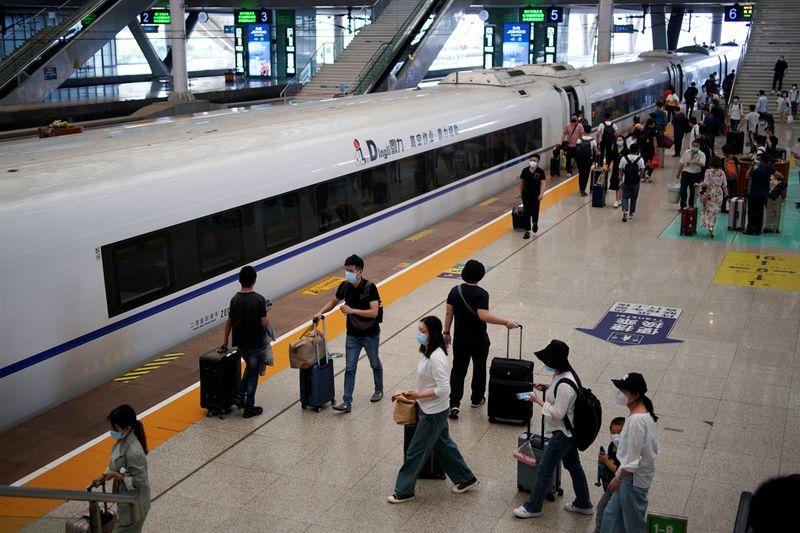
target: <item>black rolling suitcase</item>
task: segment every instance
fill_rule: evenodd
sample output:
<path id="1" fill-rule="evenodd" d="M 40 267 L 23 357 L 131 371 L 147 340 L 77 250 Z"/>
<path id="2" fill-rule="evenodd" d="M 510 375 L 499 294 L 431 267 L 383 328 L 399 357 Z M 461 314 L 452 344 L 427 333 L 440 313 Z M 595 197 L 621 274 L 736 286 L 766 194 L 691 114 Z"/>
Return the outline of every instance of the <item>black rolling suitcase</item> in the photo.
<path id="1" fill-rule="evenodd" d="M 541 433 L 535 435 L 531 433 L 530 418 L 528 421 L 527 431 L 522 433 L 518 438 L 518 447 L 524 446 L 522 445 L 529 441 L 537 464 L 531 465 L 518 460 L 517 464 L 517 487 L 519 492 L 530 492 L 535 485 L 538 473 L 538 466 L 544 453 L 544 449 L 550 439 L 544 436 L 544 416 L 542 416 L 541 429 Z M 550 501 L 555 501 L 556 495 L 560 496 L 563 495 L 563 489 L 561 485 L 561 460 L 556 465 L 553 477 L 546 493 L 546 498 Z"/>
<path id="2" fill-rule="evenodd" d="M 522 203 L 520 205 L 513 207 L 511 212 L 513 229 L 525 231 L 524 209 Z"/>
<path id="3" fill-rule="evenodd" d="M 435 454 L 431 451 L 431 455 L 426 459 L 420 472 L 417 477 L 419 479 L 445 479 L 446 476 L 442 467 L 436 459 Z M 403 445 L 404 458 L 416 430 L 416 424 L 404 425 L 404 447 Z"/>
<path id="4" fill-rule="evenodd" d="M 323 406 L 329 402 L 334 406 L 335 402 L 334 369 L 333 360 L 327 355 L 327 341 L 323 344 L 326 348 L 326 353 L 321 356 L 319 352 L 319 344 L 314 341 L 317 361 L 308 368 L 299 370 L 300 394 L 300 402 L 303 409 L 310 408 L 319 412 Z M 323 339 L 326 339 L 324 317 L 322 317 L 323 329 L 322 333 Z M 314 326 L 314 335 L 320 335 L 316 322 Z"/>
<path id="5" fill-rule="evenodd" d="M 496 357 L 492 359 L 489 372 L 488 415 L 490 422 L 505 421 L 525 424 L 532 416 L 532 403 L 518 399 L 517 393 L 533 391 L 533 361 L 522 360 L 522 326 L 520 326 L 520 344 L 519 359 L 510 359 L 510 330 L 508 330 L 506 357 Z"/>
<path id="6" fill-rule="evenodd" d="M 603 169 L 597 169 L 593 171 L 593 176 L 591 188 L 591 207 L 605 207 L 606 203 L 605 199 L 607 186 L 606 180 L 607 175 Z"/>
<path id="7" fill-rule="evenodd" d="M 726 145 L 731 149 L 731 153 L 735 155 L 743 154 L 744 150 L 744 145 L 745 135 L 744 131 L 728 131 L 726 138 Z"/>
<path id="8" fill-rule="evenodd" d="M 241 357 L 237 350 L 230 350 L 224 347 L 202 354 L 199 361 L 200 371 L 200 407 L 208 410 L 207 416 L 218 416 L 222 419 L 224 415 L 230 412 L 241 381 Z"/>
<path id="9" fill-rule="evenodd" d="M 550 162 L 550 174 L 551 178 L 559 177 L 561 169 L 561 148 L 562 147 L 558 146 L 553 150 Z"/>

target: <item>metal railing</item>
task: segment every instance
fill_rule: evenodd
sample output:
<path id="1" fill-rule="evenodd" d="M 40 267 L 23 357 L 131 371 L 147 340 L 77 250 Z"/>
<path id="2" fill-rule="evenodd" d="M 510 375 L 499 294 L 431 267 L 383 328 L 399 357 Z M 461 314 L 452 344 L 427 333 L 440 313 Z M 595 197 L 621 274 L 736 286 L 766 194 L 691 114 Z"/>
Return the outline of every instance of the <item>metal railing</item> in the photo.
<path id="1" fill-rule="evenodd" d="M 139 502 L 135 497 L 128 495 L 123 495 L 103 492 L 79 491 L 55 489 L 9 486 L 0 484 L 0 496 L 14 498 L 77 501 L 84 501 L 89 502 L 89 509 L 90 531 L 94 533 L 102 533 L 101 513 L 98 503 L 101 502 L 131 505 L 131 518 L 134 522 L 138 520 L 140 515 Z"/>
<path id="2" fill-rule="evenodd" d="M 286 103 L 290 99 L 298 94 L 302 88 L 319 70 L 325 64 L 330 64 L 325 60 L 325 46 L 332 46 L 333 50 L 333 63 L 344 50 L 343 42 L 345 36 L 340 34 L 333 42 L 323 43 L 309 58 L 297 72 L 295 76 L 287 81 L 286 85 L 280 94 L 280 98 Z M 317 57 L 322 57 L 324 61 L 319 61 Z M 343 46 L 336 46 L 339 44 Z"/>
<path id="3" fill-rule="evenodd" d="M 753 22 L 751 21 L 748 26 L 747 34 L 743 44 L 740 48 L 740 52 L 739 61 L 737 67 L 737 72 L 730 90 L 730 95 L 725 95 L 726 106 L 730 105 L 731 99 L 735 92 L 736 84 L 739 79 L 742 72 L 742 67 L 744 66 L 745 58 L 753 26 Z M 760 14 L 756 13 L 757 17 Z M 758 9 L 757 5 L 755 9 Z"/>
<path id="4" fill-rule="evenodd" d="M 400 52 L 400 47 L 404 45 L 412 29 L 417 26 L 422 19 L 428 15 L 430 5 L 438 0 L 419 0 L 409 16 L 398 30 L 392 40 L 381 45 L 358 75 L 355 85 L 347 90 L 348 94 L 366 94 L 374 85 L 387 67 L 387 62 Z"/>

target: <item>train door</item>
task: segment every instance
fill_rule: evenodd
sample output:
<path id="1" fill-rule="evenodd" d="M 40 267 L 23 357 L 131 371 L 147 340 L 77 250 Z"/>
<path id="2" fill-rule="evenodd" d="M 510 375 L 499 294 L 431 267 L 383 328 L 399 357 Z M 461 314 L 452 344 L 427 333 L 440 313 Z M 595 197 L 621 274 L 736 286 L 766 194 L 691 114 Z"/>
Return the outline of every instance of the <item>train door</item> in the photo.
<path id="1" fill-rule="evenodd" d="M 680 92 L 681 88 L 679 81 L 678 70 L 675 64 L 670 63 L 667 68 L 669 77 L 669 84 L 673 86 L 674 89 L 677 94 L 683 94 Z"/>
<path id="2" fill-rule="evenodd" d="M 677 73 L 677 83 L 675 84 L 675 88 L 676 92 L 681 98 L 687 87 L 686 88 L 684 77 L 684 73 L 683 68 L 681 64 L 678 64 L 673 66 Z"/>
<path id="3" fill-rule="evenodd" d="M 566 86 L 562 88 L 562 89 L 566 95 L 569 103 L 569 113 L 567 119 L 572 115 L 576 113 L 581 107 L 577 92 L 574 87 L 570 86 Z"/>

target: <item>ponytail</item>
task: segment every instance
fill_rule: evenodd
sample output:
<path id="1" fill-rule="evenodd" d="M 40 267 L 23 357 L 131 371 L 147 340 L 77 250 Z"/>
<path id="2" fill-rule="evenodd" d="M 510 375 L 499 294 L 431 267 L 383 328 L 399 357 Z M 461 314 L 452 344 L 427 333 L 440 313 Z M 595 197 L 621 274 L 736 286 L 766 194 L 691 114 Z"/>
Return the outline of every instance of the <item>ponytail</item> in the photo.
<path id="1" fill-rule="evenodd" d="M 144 427 L 140 420 L 136 420 L 133 429 L 134 434 L 140 443 L 142 447 L 145 454 L 148 454 L 148 449 Z"/>
<path id="2" fill-rule="evenodd" d="M 652 402 L 650 398 L 643 394 L 641 396 L 641 400 L 646 409 L 652 417 L 655 422 L 657 422 L 658 418 L 654 411 L 654 407 Z"/>

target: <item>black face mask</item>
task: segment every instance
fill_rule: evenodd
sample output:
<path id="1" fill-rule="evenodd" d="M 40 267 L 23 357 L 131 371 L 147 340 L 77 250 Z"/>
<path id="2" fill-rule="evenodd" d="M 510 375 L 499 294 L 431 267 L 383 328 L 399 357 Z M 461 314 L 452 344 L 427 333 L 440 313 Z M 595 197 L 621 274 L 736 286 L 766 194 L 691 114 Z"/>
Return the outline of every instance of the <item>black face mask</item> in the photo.
<path id="1" fill-rule="evenodd" d="M 571 122 L 572 123 L 574 124 L 577 123 L 577 119 L 572 119 Z"/>

